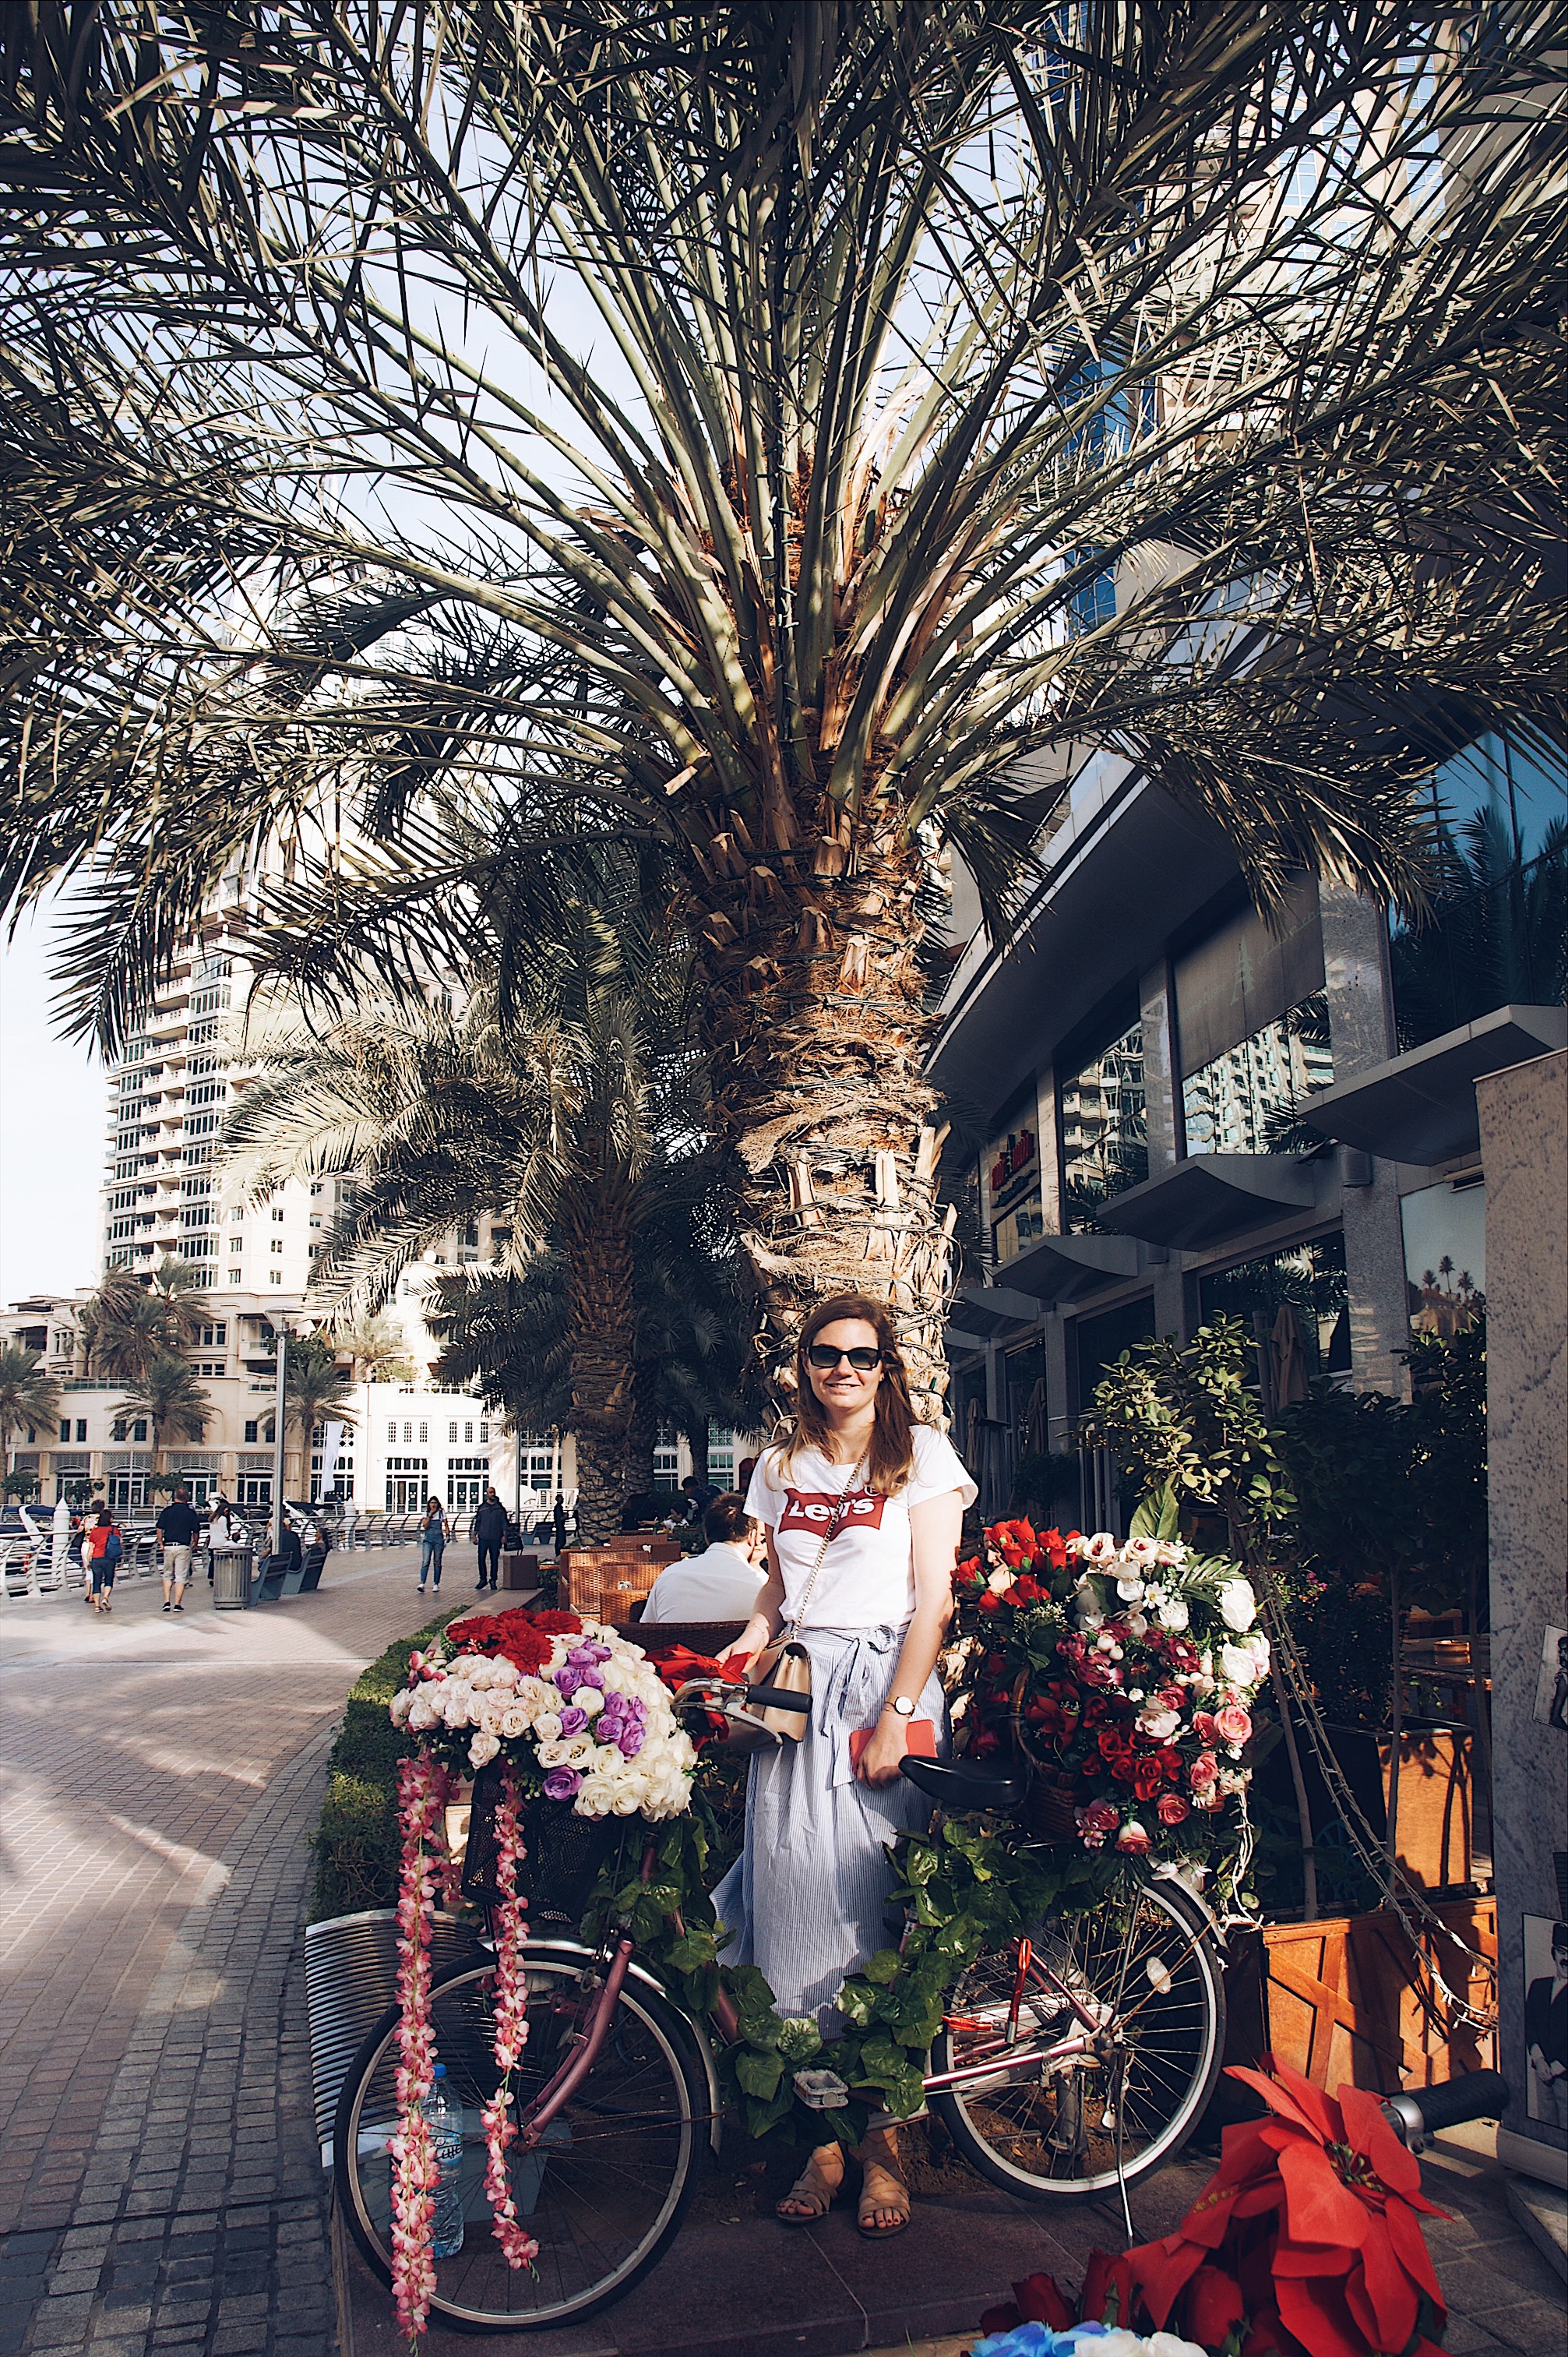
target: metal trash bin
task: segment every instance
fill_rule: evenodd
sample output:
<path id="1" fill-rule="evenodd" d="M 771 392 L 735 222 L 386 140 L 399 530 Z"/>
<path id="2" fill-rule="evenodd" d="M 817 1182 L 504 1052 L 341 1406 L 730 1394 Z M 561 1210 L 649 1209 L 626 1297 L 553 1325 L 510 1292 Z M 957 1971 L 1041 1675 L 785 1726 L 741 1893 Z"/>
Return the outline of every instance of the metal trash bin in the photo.
<path id="1" fill-rule="evenodd" d="M 253 1557 L 252 1549 L 220 1548 L 212 1551 L 214 1609 L 224 1610 L 246 1609 L 250 1604 Z"/>
<path id="2" fill-rule="evenodd" d="M 529 1592 L 540 1587 L 540 1555 L 537 1551 L 506 1550 L 501 1553 L 499 1585 L 502 1590 L 512 1592 Z"/>

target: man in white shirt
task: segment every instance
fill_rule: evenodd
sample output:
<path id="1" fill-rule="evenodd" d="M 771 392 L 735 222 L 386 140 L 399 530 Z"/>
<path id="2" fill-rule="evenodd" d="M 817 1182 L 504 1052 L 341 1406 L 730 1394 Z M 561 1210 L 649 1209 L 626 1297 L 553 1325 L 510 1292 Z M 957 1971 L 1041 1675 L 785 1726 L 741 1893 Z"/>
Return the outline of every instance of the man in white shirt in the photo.
<path id="1" fill-rule="evenodd" d="M 667 1566 L 655 1580 L 641 1616 L 642 1624 L 748 1620 L 766 1578 L 766 1540 L 758 1525 L 748 1519 L 740 1492 L 720 1494 L 703 1514 L 703 1529 L 708 1544 L 703 1553 Z"/>

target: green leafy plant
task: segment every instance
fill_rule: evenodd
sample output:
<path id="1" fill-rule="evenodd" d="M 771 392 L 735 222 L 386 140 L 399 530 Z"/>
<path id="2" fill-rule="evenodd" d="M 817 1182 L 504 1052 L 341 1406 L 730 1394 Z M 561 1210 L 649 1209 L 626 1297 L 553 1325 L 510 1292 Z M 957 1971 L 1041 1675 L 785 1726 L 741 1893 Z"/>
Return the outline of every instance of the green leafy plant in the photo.
<path id="1" fill-rule="evenodd" d="M 454 1606 L 408 1637 L 396 1641 L 361 1672 L 347 1697 L 342 1722 L 330 1755 L 322 1813 L 310 1842 L 317 1859 L 308 1919 L 314 1921 L 396 1903 L 400 1856 L 396 1798 L 398 1761 L 413 1750 L 413 1739 L 392 1724 L 387 1705 L 406 1682 L 409 1653 L 425 1648 L 461 1608 Z"/>

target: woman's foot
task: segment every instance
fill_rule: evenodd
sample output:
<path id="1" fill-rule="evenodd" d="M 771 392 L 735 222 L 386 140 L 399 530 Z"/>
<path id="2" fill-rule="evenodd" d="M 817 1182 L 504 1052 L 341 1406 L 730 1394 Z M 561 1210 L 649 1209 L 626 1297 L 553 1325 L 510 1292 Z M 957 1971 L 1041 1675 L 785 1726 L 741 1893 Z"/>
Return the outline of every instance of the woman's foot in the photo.
<path id="1" fill-rule="evenodd" d="M 869 2133 L 861 2145 L 862 2183 L 857 2207 L 856 2225 L 864 2238 L 875 2240 L 890 2238 L 905 2230 L 910 2221 L 910 2199 L 908 2190 L 897 2174 L 897 2154 L 892 2136 L 885 2130 Z"/>
<path id="2" fill-rule="evenodd" d="M 787 2226 L 807 2225 L 826 2215 L 842 2185 L 844 2167 L 843 2148 L 837 2143 L 813 2150 L 805 2169 L 786 2195 L 776 2204 L 776 2216 Z"/>

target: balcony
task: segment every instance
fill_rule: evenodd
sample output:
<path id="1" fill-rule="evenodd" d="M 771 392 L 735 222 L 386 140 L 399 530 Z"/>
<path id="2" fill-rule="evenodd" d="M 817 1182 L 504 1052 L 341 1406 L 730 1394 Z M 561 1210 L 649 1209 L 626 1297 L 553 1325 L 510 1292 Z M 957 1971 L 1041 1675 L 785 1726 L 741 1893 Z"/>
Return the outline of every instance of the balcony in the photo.
<path id="1" fill-rule="evenodd" d="M 1302 1121 L 1326 1136 L 1391 1160 L 1430 1168 L 1479 1153 L 1479 1124 L 1474 1082 L 1480 1077 L 1568 1047 L 1568 1012 L 1558 1006 L 1506 1006 L 1314 1096 L 1301 1113 Z"/>
<path id="2" fill-rule="evenodd" d="M 1294 1211 L 1326 1217 L 1338 1205 L 1338 1170 L 1333 1159 L 1315 1156 L 1224 1154 L 1187 1157 L 1166 1170 L 1097 1207 L 1097 1217 L 1103 1226 L 1165 1249 L 1196 1251 L 1223 1245 L 1258 1229 L 1273 1225 Z"/>

